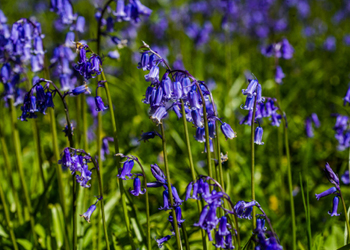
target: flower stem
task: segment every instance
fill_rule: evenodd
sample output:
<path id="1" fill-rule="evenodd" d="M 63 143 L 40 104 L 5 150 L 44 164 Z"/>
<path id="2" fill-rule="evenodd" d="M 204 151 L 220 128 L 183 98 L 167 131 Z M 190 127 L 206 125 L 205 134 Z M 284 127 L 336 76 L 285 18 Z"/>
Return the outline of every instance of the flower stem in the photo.
<path id="1" fill-rule="evenodd" d="M 100 202 L 101 206 L 102 221 L 103 223 L 104 232 L 105 236 L 106 244 L 108 250 L 110 249 L 108 237 L 107 227 L 105 219 L 104 203 L 103 192 L 102 180 L 100 171 L 98 163 L 95 163 L 94 159 L 92 162 L 93 162 L 96 168 L 96 170 L 98 177 L 98 181 L 100 193 L 100 197 L 102 198 Z"/>
<path id="2" fill-rule="evenodd" d="M 115 153 L 119 153 L 119 145 L 117 132 L 116 119 L 114 114 L 114 110 L 108 84 L 103 70 L 101 70 L 102 72 L 102 78 L 105 82 L 104 84 L 108 102 L 111 119 L 113 132 L 114 143 L 115 149 Z M 124 190 L 123 181 L 118 178 L 118 182 L 120 190 L 121 199 L 124 216 L 124 220 L 128 235 L 129 239 L 132 249 L 136 249 L 133 239 L 133 237 L 130 225 L 130 221 L 127 209 Z M 118 170 L 120 167 L 120 158 L 118 155 L 116 160 L 117 166 Z"/>
<path id="3" fill-rule="evenodd" d="M 136 159 L 136 161 L 140 167 L 142 171 L 143 175 L 143 183 L 144 187 L 146 190 L 145 194 L 146 196 L 146 208 L 147 226 L 147 249 L 150 250 L 152 249 L 151 244 L 151 238 L 150 221 L 149 203 L 148 189 L 147 186 L 147 180 L 146 175 L 144 169 L 142 165 L 138 159 Z"/>
<path id="4" fill-rule="evenodd" d="M 187 122 L 186 117 L 185 109 L 183 100 L 181 98 L 181 104 L 183 123 L 185 135 L 185 138 L 186 142 L 187 150 L 189 161 L 190 168 L 193 182 L 194 184 L 196 181 L 196 175 L 194 167 L 192 155 L 190 142 L 189 137 Z M 205 232 L 202 228 L 201 230 L 203 249 L 207 249 L 206 243 L 206 239 Z M 200 213 L 202 209 L 200 200 L 197 200 L 197 202 L 198 212 Z"/>
<path id="5" fill-rule="evenodd" d="M 348 232 L 347 236 L 348 235 L 347 243 L 349 243 L 350 241 L 350 228 L 348 214 L 346 207 L 345 202 L 340 189 L 339 190 L 339 191 L 342 202 L 345 216 L 347 229 Z"/>
<path id="6" fill-rule="evenodd" d="M 283 117 L 284 135 L 286 152 L 287 158 L 288 182 L 289 188 L 290 202 L 292 221 L 292 231 L 293 245 L 292 249 L 295 250 L 296 248 L 296 226 L 295 217 L 294 200 L 293 196 L 292 177 L 291 169 L 290 156 L 289 146 L 288 137 L 288 130 L 284 116 Z"/>
<path id="7" fill-rule="evenodd" d="M 23 168 L 21 148 L 18 129 L 17 118 L 16 109 L 14 105 L 14 101 L 11 97 L 11 99 L 9 99 L 9 105 L 11 116 L 11 126 L 13 130 L 12 132 L 14 147 L 15 145 L 15 155 L 19 174 L 20 180 L 25 198 L 26 203 L 29 213 L 31 229 L 33 235 L 34 245 L 36 249 L 38 246 L 37 237 L 35 231 L 35 223 L 34 218 L 32 213 L 32 209 L 30 197 L 28 193 L 28 191 L 25 180 Z"/>
<path id="8" fill-rule="evenodd" d="M 0 137 L 2 152 L 3 150 L 4 163 L 7 173 L 7 177 L 10 183 L 11 188 L 15 203 L 19 224 L 22 225 L 24 221 L 22 213 L 22 207 L 20 204 L 16 188 L 14 184 L 11 166 L 8 151 L 7 145 L 5 139 L 5 135 L 4 131 L 2 127 L 2 123 L 0 121 Z M 2 109 L 1 110 L 2 115 L 4 111 L 3 109 Z"/>
<path id="9" fill-rule="evenodd" d="M 15 235 L 12 227 L 12 223 L 11 221 L 9 212 L 5 198 L 2 187 L 2 185 L 0 185 L 0 196 L 4 211 L 5 215 L 6 222 L 8 227 L 8 229 L 10 233 L 11 240 L 13 245 L 13 249 L 18 250 L 18 246 L 17 244 Z M 3 176 L 0 176 L 1 179 L 4 179 Z"/>
<path id="10" fill-rule="evenodd" d="M 254 104 L 252 117 L 251 124 L 251 188 L 252 200 L 255 200 L 255 186 L 254 179 L 255 169 L 254 171 L 255 165 L 255 156 L 254 137 L 254 126 L 255 122 L 256 106 L 256 102 L 257 100 L 255 96 L 254 100 Z M 253 229 L 254 228 L 256 228 L 256 223 L 255 216 L 256 212 L 255 211 L 255 207 L 253 207 L 252 214 Z"/>
<path id="11" fill-rule="evenodd" d="M 185 223 L 184 221 L 181 225 L 182 230 L 185 244 L 186 246 L 186 250 L 190 250 L 190 246 L 187 233 Z"/>
<path id="12" fill-rule="evenodd" d="M 169 168 L 168 163 L 166 145 L 166 140 L 164 130 L 164 126 L 162 122 L 160 125 L 161 129 L 162 141 L 163 152 L 164 162 L 164 164 L 166 172 L 169 196 L 171 205 L 172 207 L 174 206 L 172 190 L 171 185 L 171 181 Z M 174 227 L 174 228 L 177 244 L 177 248 L 180 250 L 182 250 L 182 245 L 179 230 L 176 216 L 175 211 L 176 210 L 172 209 L 172 214 L 174 222 L 173 221 Z"/>

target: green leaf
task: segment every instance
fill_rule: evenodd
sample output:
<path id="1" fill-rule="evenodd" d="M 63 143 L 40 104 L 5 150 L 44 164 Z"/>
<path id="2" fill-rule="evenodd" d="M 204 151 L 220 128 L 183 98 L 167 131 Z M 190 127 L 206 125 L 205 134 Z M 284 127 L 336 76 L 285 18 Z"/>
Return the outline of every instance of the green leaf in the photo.
<path id="1" fill-rule="evenodd" d="M 35 227 L 35 231 L 39 236 L 38 242 L 40 243 L 41 247 L 45 249 L 46 247 L 46 235 L 45 230 L 43 226 L 39 224 L 36 224 Z"/>
<path id="2" fill-rule="evenodd" d="M 324 249 L 323 247 L 324 243 L 323 245 L 324 241 L 324 238 L 322 234 L 318 234 L 315 238 L 313 248 L 313 250 L 320 250 Z"/>
<path id="3" fill-rule="evenodd" d="M 21 245 L 24 249 L 29 250 L 33 249 L 33 246 L 31 242 L 25 239 L 17 239 L 17 243 Z"/>
<path id="4" fill-rule="evenodd" d="M 0 236 L 5 237 L 3 238 L 8 238 L 9 236 L 5 231 L 3 227 L 2 227 L 0 223 Z"/>
<path id="5" fill-rule="evenodd" d="M 51 204 L 49 206 L 50 210 L 51 209 L 53 225 L 52 224 L 53 230 L 53 231 L 55 235 L 54 237 L 57 243 L 57 247 L 60 248 L 63 246 L 63 235 L 60 221 L 60 217 L 55 206 Z"/>

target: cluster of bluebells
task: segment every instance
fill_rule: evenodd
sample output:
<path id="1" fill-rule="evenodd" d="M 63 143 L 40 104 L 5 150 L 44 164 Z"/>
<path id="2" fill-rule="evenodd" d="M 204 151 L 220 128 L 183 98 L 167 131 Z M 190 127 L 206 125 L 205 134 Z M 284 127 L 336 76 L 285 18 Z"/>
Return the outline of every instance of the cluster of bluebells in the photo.
<path id="1" fill-rule="evenodd" d="M 286 38 L 285 38 L 280 41 L 280 42 L 272 44 L 262 48 L 261 51 L 262 54 L 267 57 L 274 57 L 277 64 L 276 66 L 275 73 L 275 82 L 282 85 L 282 81 L 285 76 L 282 69 L 278 64 L 278 60 L 279 58 L 286 59 L 288 59 L 287 60 L 292 58 L 294 53 L 294 49 L 291 45 Z"/>
<path id="2" fill-rule="evenodd" d="M 33 78 L 33 87 L 26 93 L 24 97 L 23 104 L 21 107 L 22 113 L 19 119 L 22 121 L 27 121 L 27 118 L 37 118 L 36 112 L 39 112 L 45 115 L 48 107 L 54 108 L 53 97 L 55 90 L 49 89 L 51 81 L 42 78 L 36 77 Z M 40 84 L 44 83 L 44 87 Z"/>
<path id="3" fill-rule="evenodd" d="M 267 250 L 271 249 L 276 250 L 282 250 L 283 248 L 278 242 L 278 241 L 275 237 L 271 232 L 266 232 L 265 221 L 264 217 L 257 216 L 256 221 L 256 227 L 253 232 L 254 238 L 255 243 L 256 241 L 256 245 L 255 250 Z"/>
<path id="4" fill-rule="evenodd" d="M 85 28 L 85 18 L 82 16 L 78 16 L 78 14 L 74 13 L 73 6 L 70 0 L 51 0 L 50 3 L 50 10 L 55 13 L 60 17 L 56 20 L 55 24 L 55 28 L 58 30 L 63 30 L 66 26 L 70 27 L 70 30 L 73 30 L 77 32 L 83 33 Z"/>
<path id="5" fill-rule="evenodd" d="M 337 114 L 336 117 L 336 122 L 334 127 L 333 128 L 335 132 L 335 138 L 337 139 L 338 143 L 338 150 L 342 151 L 350 147 L 350 133 L 349 126 L 348 121 L 349 123 L 349 117 L 344 115 Z"/>
<path id="6" fill-rule="evenodd" d="M 126 44 L 127 40 L 115 36 L 115 24 L 121 22 L 132 22 L 130 26 L 123 32 L 126 37 L 134 37 L 135 29 L 137 26 L 134 24 L 138 24 L 141 20 L 141 16 L 148 17 L 152 12 L 152 10 L 145 6 L 138 0 L 129 0 L 126 5 L 125 0 L 118 0 L 114 1 L 116 4 L 115 11 L 109 6 L 110 5 L 103 7 L 107 9 L 98 8 L 96 9 L 95 16 L 96 20 L 100 23 L 103 30 L 101 34 L 110 38 L 111 43 L 118 46 L 118 48 L 122 48 Z M 108 52 L 107 56 L 113 59 L 119 58 L 119 54 L 118 50 Z M 106 13 L 109 15 L 106 18 L 102 16 Z M 107 3 L 109 4 L 113 1 Z"/>
<path id="7" fill-rule="evenodd" d="M 340 185 L 338 176 L 334 173 L 332 169 L 328 163 L 327 162 L 324 170 L 330 183 L 332 183 L 334 186 L 323 192 L 319 194 L 315 194 L 317 200 L 318 200 L 323 197 L 330 196 L 328 195 L 332 195 L 334 196 L 333 201 L 333 203 L 332 210 L 327 213 L 331 216 L 339 216 L 338 212 L 337 211 L 339 202 L 339 198 L 341 190 L 340 189 Z"/>
<path id="8" fill-rule="evenodd" d="M 279 126 L 281 118 L 281 115 L 277 114 L 277 110 L 278 108 L 274 106 L 274 99 L 270 98 L 266 98 L 266 104 L 264 103 L 265 99 L 262 95 L 262 87 L 256 79 L 248 79 L 249 83 L 247 89 L 242 89 L 243 95 L 246 95 L 246 100 L 244 105 L 241 105 L 241 109 L 248 110 L 248 114 L 239 123 L 251 126 L 253 121 L 254 105 L 255 107 L 255 117 L 254 122 L 256 122 L 256 119 L 261 119 L 265 117 L 270 117 L 271 121 L 271 125 L 275 126 Z M 262 141 L 263 131 L 259 121 L 259 125 L 255 131 L 254 143 L 258 145 L 263 145 L 264 143 Z"/>
<path id="9" fill-rule="evenodd" d="M 311 116 L 306 118 L 305 123 L 305 128 L 307 137 L 311 138 L 314 137 L 313 127 L 312 125 L 313 123 L 316 128 L 319 128 L 321 124 L 316 113 L 312 113 Z"/>
<path id="10" fill-rule="evenodd" d="M 159 125 L 167 115 L 169 111 L 173 111 L 179 119 L 183 116 L 181 101 L 184 101 L 184 108 L 187 121 L 192 123 L 196 130 L 195 139 L 201 143 L 205 142 L 205 133 L 204 122 L 203 105 L 205 105 L 209 131 L 210 147 L 212 152 L 212 139 L 215 138 L 215 120 L 221 121 L 221 130 L 227 139 L 232 139 L 237 136 L 229 125 L 217 117 L 215 105 L 213 105 L 211 92 L 204 82 L 197 80 L 186 71 L 180 70 L 171 70 L 167 65 L 164 59 L 146 45 L 144 47 L 150 49 L 143 52 L 141 56 L 141 60 L 138 65 L 138 68 L 149 72 L 145 76 L 145 80 L 151 84 L 147 89 L 142 103 L 150 105 L 150 119 Z M 166 65 L 167 70 L 160 80 L 159 76 L 160 70 L 159 65 Z"/>
<path id="11" fill-rule="evenodd" d="M 68 148 L 65 148 L 61 155 L 61 158 L 58 163 L 61 164 L 64 169 L 70 168 L 68 169 L 70 170 L 72 175 L 76 173 L 76 180 L 80 185 L 81 186 L 85 188 L 89 188 L 91 185 L 87 183 L 91 180 L 92 169 L 89 170 L 88 162 L 89 164 L 92 160 L 90 155 L 86 153 L 82 150 L 79 150 L 67 147 Z M 77 172 L 81 172 L 78 175 Z"/>
<path id="12" fill-rule="evenodd" d="M 14 104 L 17 105 L 23 102 L 24 91 L 19 86 L 20 83 L 27 79 L 21 79 L 21 74 L 24 73 L 25 68 L 24 66 L 30 63 L 33 72 L 38 72 L 44 67 L 44 54 L 45 54 L 42 40 L 44 36 L 41 33 L 41 24 L 33 19 L 21 19 L 14 23 L 11 28 L 7 23 L 7 19 L 1 9 L 0 11 L 0 63 L 2 64 L 0 76 L 0 80 L 4 85 L 4 91 L 2 95 L 5 101 L 9 99 L 14 99 Z"/>
<path id="13" fill-rule="evenodd" d="M 217 190 L 218 186 L 216 184 L 212 185 L 209 183 L 210 180 L 206 177 L 200 176 L 196 182 L 190 182 L 186 190 L 186 196 L 185 200 L 192 199 L 198 200 L 203 199 L 207 204 L 203 208 L 200 215 L 199 221 L 193 225 L 199 227 L 206 231 L 209 239 L 209 241 L 213 241 L 212 232 L 215 232 L 215 243 L 212 244 L 217 248 L 230 249 L 234 249 L 232 236 L 235 234 L 234 230 L 228 222 L 228 215 L 226 214 L 219 218 L 217 216 L 219 209 L 223 209 L 222 205 L 223 205 L 225 196 L 228 196 L 223 192 Z M 210 191 L 211 187 L 212 186 L 212 191 Z"/>
<path id="14" fill-rule="evenodd" d="M 181 225 L 184 221 L 182 218 L 181 206 L 183 202 L 180 198 L 176 188 L 171 184 L 171 190 L 173 198 L 173 201 L 171 202 L 169 193 L 168 188 L 168 181 L 166 176 L 159 166 L 156 164 L 151 164 L 151 170 L 152 174 L 157 181 L 147 183 L 147 188 L 157 188 L 162 187 L 164 188 L 163 195 L 163 206 L 160 207 L 159 210 L 163 210 L 165 211 L 175 209 L 176 218 L 179 228 Z M 172 234 L 163 237 L 156 240 L 159 248 L 161 248 L 164 243 L 171 239 L 171 237 L 175 235 L 175 231 L 174 220 L 171 212 L 167 220 L 171 223 L 171 230 Z"/>

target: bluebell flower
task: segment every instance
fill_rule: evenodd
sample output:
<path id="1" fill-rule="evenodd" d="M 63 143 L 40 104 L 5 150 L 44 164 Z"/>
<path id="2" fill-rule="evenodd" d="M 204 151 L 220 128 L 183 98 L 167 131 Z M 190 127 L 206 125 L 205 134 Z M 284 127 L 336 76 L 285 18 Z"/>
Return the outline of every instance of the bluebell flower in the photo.
<path id="1" fill-rule="evenodd" d="M 185 78 L 182 78 L 181 82 L 184 95 L 186 95 L 190 92 L 191 88 L 191 82 L 189 78 L 187 77 L 183 77 Z"/>
<path id="2" fill-rule="evenodd" d="M 345 107 L 347 103 L 350 103 L 350 85 L 349 87 L 344 98 L 343 99 L 344 101 L 344 105 Z"/>
<path id="3" fill-rule="evenodd" d="M 332 187 L 327 190 L 319 194 L 315 194 L 317 200 L 318 200 L 323 197 L 325 197 L 331 194 L 333 194 L 337 192 L 337 188 L 336 187 Z"/>
<path id="4" fill-rule="evenodd" d="M 79 216 L 83 217 L 89 224 L 90 222 L 90 218 L 92 214 L 95 210 L 96 209 L 96 205 L 94 204 L 90 206 L 86 212 L 82 215 Z"/>
<path id="5" fill-rule="evenodd" d="M 180 109 L 180 106 L 178 105 L 174 105 L 172 108 L 172 109 L 176 115 L 177 115 L 178 119 L 182 118 L 182 113 Z"/>
<path id="6" fill-rule="evenodd" d="M 197 127 L 196 131 L 196 135 L 194 137 L 197 141 L 202 143 L 205 142 L 205 128 L 203 127 Z"/>
<path id="7" fill-rule="evenodd" d="M 188 95 L 188 99 L 191 107 L 193 109 L 200 109 L 201 107 L 200 103 L 200 99 L 199 95 L 196 91 L 192 90 L 191 90 Z"/>
<path id="8" fill-rule="evenodd" d="M 312 124 L 311 118 L 307 118 L 305 121 L 305 128 L 307 137 L 312 138 L 314 137 L 313 129 Z"/>
<path id="9" fill-rule="evenodd" d="M 224 135 L 227 141 L 227 139 L 232 139 L 238 136 L 236 134 L 233 130 L 230 125 L 226 123 L 222 123 L 220 127 L 222 132 Z"/>
<path id="10" fill-rule="evenodd" d="M 217 232 L 219 235 L 224 236 L 229 234 L 231 232 L 228 230 L 229 224 L 227 222 L 227 218 L 226 216 L 222 216 L 220 219 L 219 226 L 219 230 Z"/>
<path id="11" fill-rule="evenodd" d="M 80 86 L 79 86 L 72 90 L 72 94 L 76 96 L 77 95 L 84 94 L 88 93 L 86 94 L 91 94 L 89 87 L 88 88 L 87 84 L 85 84 Z"/>
<path id="12" fill-rule="evenodd" d="M 85 188 L 89 188 L 91 185 L 86 183 L 90 180 L 91 180 L 91 176 L 92 172 L 88 170 L 88 165 L 84 162 L 80 169 L 79 170 L 81 173 L 81 175 L 76 174 L 76 179 L 77 181 L 80 185 L 81 186 Z"/>
<path id="13" fill-rule="evenodd" d="M 61 155 L 62 158 L 58 161 L 59 162 L 57 163 L 62 165 L 62 167 L 70 168 L 72 166 L 73 160 L 72 160 L 70 152 L 68 148 L 67 149 L 66 147 Z"/>
<path id="14" fill-rule="evenodd" d="M 236 212 L 238 218 L 242 218 L 249 219 L 250 221 L 251 217 L 252 208 L 253 206 L 257 206 L 260 204 L 255 201 L 247 202 L 247 203 L 243 201 L 238 201 L 234 207 L 234 209 Z"/>
<path id="15" fill-rule="evenodd" d="M 101 152 L 101 158 L 104 162 L 106 156 L 110 154 L 109 146 L 109 142 L 113 142 L 114 140 L 114 138 L 112 137 L 105 137 L 102 139 Z"/>
<path id="16" fill-rule="evenodd" d="M 191 197 L 191 193 L 193 185 L 193 182 L 190 182 L 187 187 L 186 189 L 186 193 L 185 200 L 186 201 Z"/>
<path id="17" fill-rule="evenodd" d="M 226 249 L 234 249 L 233 243 L 232 240 L 232 236 L 231 231 L 229 234 L 225 236 L 225 239 Z"/>
<path id="18" fill-rule="evenodd" d="M 207 205 L 205 206 L 204 206 L 201 212 L 198 223 L 193 224 L 193 226 L 202 227 L 200 228 L 205 229 L 205 220 L 208 214 L 209 210 L 209 206 Z"/>
<path id="19" fill-rule="evenodd" d="M 181 227 L 181 225 L 185 220 L 182 219 L 182 215 L 181 208 L 182 207 L 179 206 L 175 207 L 175 211 L 177 222 L 179 227 Z M 170 231 L 174 231 L 174 227 L 173 222 L 174 224 L 173 217 L 170 212 L 169 218 L 168 216 L 168 221 L 171 222 L 172 226 L 172 230 Z"/>
<path id="20" fill-rule="evenodd" d="M 171 206 L 169 200 L 169 195 L 168 190 L 164 190 L 163 193 L 163 207 L 160 207 L 159 210 L 166 210 L 164 211 L 171 209 Z"/>
<path id="21" fill-rule="evenodd" d="M 145 142 L 156 137 L 157 136 L 159 136 L 162 140 L 162 137 L 158 132 L 154 131 L 149 131 L 151 132 L 146 132 L 141 134 L 141 138 L 137 141 L 141 141 L 143 140 Z"/>
<path id="22" fill-rule="evenodd" d="M 150 70 L 149 74 L 148 74 L 144 76 L 146 81 L 148 82 L 150 81 L 151 83 L 155 83 L 159 82 L 159 67 L 156 65 L 154 65 Z"/>
<path id="23" fill-rule="evenodd" d="M 213 142 L 210 138 L 209 141 L 210 152 L 214 152 L 214 149 Z M 207 145 L 208 144 L 204 143 L 204 153 L 207 153 Z"/>
<path id="24" fill-rule="evenodd" d="M 75 29 L 77 32 L 84 33 L 85 25 L 85 18 L 82 16 L 78 16 L 78 17 L 76 21 Z"/>
<path id="25" fill-rule="evenodd" d="M 280 48 L 280 54 L 283 59 L 287 59 L 287 60 L 292 58 L 294 53 L 294 49 L 286 38 L 284 38 L 281 43 Z"/>
<path id="26" fill-rule="evenodd" d="M 315 127 L 319 128 L 321 126 L 320 122 L 316 113 L 312 113 L 311 116 L 311 118 L 315 126 Z"/>
<path id="27" fill-rule="evenodd" d="M 192 110 L 191 111 L 191 115 L 193 122 L 193 124 L 197 127 L 202 127 L 203 125 L 202 119 L 198 111 L 199 110 L 194 109 Z"/>
<path id="28" fill-rule="evenodd" d="M 160 107 L 159 106 L 151 117 L 150 117 L 152 121 L 156 123 L 157 124 L 161 124 L 162 119 L 167 115 L 167 111 L 166 111 L 165 107 L 161 106 Z"/>
<path id="29" fill-rule="evenodd" d="M 323 48 L 328 51 L 335 51 L 336 49 L 336 38 L 333 36 L 329 36 L 329 38 L 328 36 L 324 42 L 323 47 Z"/>
<path id="30" fill-rule="evenodd" d="M 246 101 L 244 105 L 243 106 L 242 104 L 240 108 L 246 110 L 253 110 L 254 106 L 255 97 L 253 96 L 251 97 L 247 96 Z"/>
<path id="31" fill-rule="evenodd" d="M 343 184 L 348 185 L 350 184 L 349 174 L 349 170 L 346 170 L 342 176 L 341 175 L 341 179 L 343 183 Z"/>
<path id="32" fill-rule="evenodd" d="M 285 74 L 284 74 L 282 69 L 281 66 L 277 66 L 276 69 L 275 75 L 275 79 L 276 83 L 281 84 L 282 84 L 282 80 L 285 76 Z"/>
<path id="33" fill-rule="evenodd" d="M 255 96 L 257 104 L 260 103 L 264 102 L 265 100 L 264 96 L 263 98 L 262 95 L 262 88 L 260 84 L 258 84 L 256 90 L 256 98 Z"/>
<path id="34" fill-rule="evenodd" d="M 339 202 L 339 197 L 337 196 L 336 195 L 333 199 L 333 203 L 332 212 L 330 211 L 328 211 L 328 214 L 331 216 L 339 216 L 341 215 L 337 213 L 338 206 Z"/>
<path id="35" fill-rule="evenodd" d="M 177 189 L 173 186 L 170 188 L 172 189 L 172 193 L 174 201 L 174 205 L 176 206 L 180 206 L 182 204 L 183 200 L 181 200 L 178 194 Z"/>
<path id="36" fill-rule="evenodd" d="M 249 79 L 249 84 L 247 89 L 242 89 L 242 92 L 243 94 L 248 96 L 251 97 L 253 96 L 256 90 L 258 83 L 258 81 L 254 79 Z"/>
<path id="37" fill-rule="evenodd" d="M 255 131 L 254 139 L 254 143 L 258 145 L 264 145 L 264 142 L 262 142 L 263 130 L 260 126 L 258 126 Z"/>
<path id="38" fill-rule="evenodd" d="M 172 94 L 172 89 L 171 87 L 172 83 L 169 77 L 167 75 L 161 82 L 161 86 L 163 90 L 163 96 L 165 100 L 169 100 L 171 98 Z"/>
<path id="39" fill-rule="evenodd" d="M 132 176 L 131 172 L 134 165 L 134 160 L 128 160 L 124 162 L 123 167 L 118 170 L 118 175 L 116 176 L 124 180 L 127 180 L 127 177 L 131 178 Z"/>
<path id="40" fill-rule="evenodd" d="M 215 234 L 215 245 L 213 242 L 213 245 L 217 248 L 221 248 L 225 249 L 226 247 L 224 246 L 226 246 L 224 238 L 224 236 L 222 236 L 219 232 L 218 230 Z"/>
<path id="41" fill-rule="evenodd" d="M 101 112 L 99 111 L 104 111 L 108 109 L 108 106 L 105 106 L 103 102 L 101 97 L 99 96 L 97 96 L 95 97 L 96 111 Z"/>
<path id="42" fill-rule="evenodd" d="M 121 21 L 126 15 L 125 11 L 124 10 L 125 6 L 124 4 L 124 0 L 117 0 L 116 9 L 114 13 L 113 11 L 113 15 L 117 17 L 117 21 Z"/>
<path id="43" fill-rule="evenodd" d="M 152 99 L 152 96 L 155 96 L 156 90 L 154 87 L 150 86 L 149 86 L 146 91 L 145 96 L 145 98 L 141 101 L 146 104 L 150 104 Z"/>
<path id="44" fill-rule="evenodd" d="M 157 164 L 151 164 L 151 170 L 152 174 L 156 179 L 157 181 L 162 183 L 165 184 L 167 183 L 166 177 L 164 173 Z"/>
<path id="45" fill-rule="evenodd" d="M 39 84 L 35 86 L 36 90 L 36 99 L 39 104 L 44 103 L 46 99 L 46 95 L 43 87 L 41 87 L 43 86 Z"/>
<path id="46" fill-rule="evenodd" d="M 336 175 L 328 163 L 326 163 L 324 170 L 326 173 L 326 175 L 329 181 L 339 190 L 339 185 L 340 185 L 338 176 Z"/>
<path id="47" fill-rule="evenodd" d="M 152 98 L 151 103 L 151 105 L 152 107 L 156 107 L 161 106 L 163 98 L 163 90 L 160 86 L 158 89 L 157 87 L 155 98 Z"/>
<path id="48" fill-rule="evenodd" d="M 134 180 L 134 190 L 129 189 L 129 191 L 132 195 L 136 196 L 143 195 L 146 191 L 145 187 L 144 189 L 143 187 L 143 191 L 141 187 L 141 182 L 139 178 L 137 176 Z"/>
<path id="49" fill-rule="evenodd" d="M 208 122 L 209 136 L 212 140 L 213 139 L 215 138 L 215 121 L 210 121 Z"/>
<path id="50" fill-rule="evenodd" d="M 265 232 L 266 230 L 265 223 L 265 219 L 263 218 L 256 218 L 256 227 L 253 232 L 256 234 L 260 233 L 261 232 Z"/>
<path id="51" fill-rule="evenodd" d="M 182 98 L 183 95 L 183 91 L 181 83 L 179 81 L 175 81 L 173 84 L 173 98 L 177 100 Z"/>
<path id="52" fill-rule="evenodd" d="M 159 248 L 161 248 L 165 242 L 169 241 L 173 235 L 168 235 L 164 237 L 159 239 L 155 239 L 157 243 Z"/>

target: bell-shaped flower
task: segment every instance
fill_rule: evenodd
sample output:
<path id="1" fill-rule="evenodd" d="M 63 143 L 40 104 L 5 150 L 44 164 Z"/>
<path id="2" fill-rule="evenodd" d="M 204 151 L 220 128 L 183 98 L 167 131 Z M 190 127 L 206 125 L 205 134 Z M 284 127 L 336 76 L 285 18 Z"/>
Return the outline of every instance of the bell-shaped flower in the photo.
<path id="1" fill-rule="evenodd" d="M 236 134 L 233 130 L 230 125 L 224 122 L 225 123 L 222 123 L 220 127 L 222 132 L 224 135 L 227 141 L 227 139 L 232 139 L 238 136 Z"/>
<path id="2" fill-rule="evenodd" d="M 318 200 L 323 197 L 325 197 L 331 194 L 333 194 L 337 192 L 337 188 L 336 187 L 332 187 L 327 190 L 319 194 L 315 194 L 317 200 Z"/>
<path id="3" fill-rule="evenodd" d="M 96 205 L 94 204 L 90 206 L 86 212 L 82 215 L 79 216 L 83 217 L 89 224 L 90 222 L 90 218 L 92 214 L 95 210 L 96 209 Z"/>
<path id="4" fill-rule="evenodd" d="M 341 215 L 337 213 L 338 206 L 339 202 L 339 197 L 337 196 L 336 195 L 333 199 L 333 203 L 332 212 L 330 211 L 328 211 L 328 214 L 331 216 L 339 216 Z"/>
<path id="5" fill-rule="evenodd" d="M 119 174 L 118 172 L 117 178 L 118 177 L 124 180 L 127 180 L 127 177 L 131 178 L 132 176 L 131 172 L 134 165 L 134 160 L 128 160 L 124 162 L 123 167 L 118 170 Z"/>
<path id="6" fill-rule="evenodd" d="M 96 111 L 101 112 L 99 111 L 104 111 L 108 109 L 108 106 L 105 106 L 101 97 L 99 96 L 97 96 L 95 97 Z"/>
<path id="7" fill-rule="evenodd" d="M 134 185 L 134 190 L 130 190 L 129 188 L 129 191 L 130 193 L 135 196 L 139 196 L 140 194 L 143 195 L 146 191 L 146 190 L 144 187 L 142 190 L 141 186 L 141 182 L 139 178 L 137 176 L 134 180 L 133 187 Z"/>
<path id="8" fill-rule="evenodd" d="M 263 130 L 260 126 L 258 126 L 255 131 L 254 139 L 254 143 L 258 145 L 264 145 L 264 142 L 262 142 Z"/>

